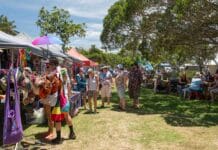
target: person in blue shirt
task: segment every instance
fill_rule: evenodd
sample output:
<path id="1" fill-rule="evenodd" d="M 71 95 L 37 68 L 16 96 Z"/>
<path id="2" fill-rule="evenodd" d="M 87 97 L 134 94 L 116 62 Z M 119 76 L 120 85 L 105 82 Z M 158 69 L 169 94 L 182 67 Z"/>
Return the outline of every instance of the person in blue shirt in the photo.
<path id="1" fill-rule="evenodd" d="M 83 105 L 84 105 L 84 109 L 86 110 L 86 85 L 87 85 L 85 76 L 83 68 L 80 68 L 79 72 L 76 76 L 77 87 L 77 91 L 79 91 L 81 93 Z"/>
<path id="2" fill-rule="evenodd" d="M 198 72 L 196 72 L 195 76 L 192 78 L 191 83 L 189 87 L 184 89 L 183 92 L 184 90 L 184 97 L 186 97 L 186 93 L 190 93 L 191 91 L 202 92 L 203 90 L 203 86 L 202 88 L 203 82 L 201 78 L 201 74 Z"/>

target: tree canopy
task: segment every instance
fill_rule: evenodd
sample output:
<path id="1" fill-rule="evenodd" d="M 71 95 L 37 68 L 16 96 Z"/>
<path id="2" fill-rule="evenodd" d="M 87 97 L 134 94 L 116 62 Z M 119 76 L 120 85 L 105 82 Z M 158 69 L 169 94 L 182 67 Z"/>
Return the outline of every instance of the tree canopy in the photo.
<path id="1" fill-rule="evenodd" d="M 123 57 L 122 55 L 118 55 L 116 54 L 103 52 L 103 51 L 95 47 L 95 45 L 92 45 L 90 49 L 88 50 L 83 49 L 79 48 L 77 48 L 80 52 L 88 58 L 99 63 L 100 64 L 111 65 L 109 66 L 114 67 L 118 64 L 122 64 L 126 67 L 129 67 L 132 63 L 133 65 L 133 59 L 129 56 Z"/>
<path id="2" fill-rule="evenodd" d="M 71 18 L 70 17 L 70 13 L 66 10 L 60 8 L 54 7 L 53 8 L 50 12 L 43 7 L 42 7 L 39 12 L 38 20 L 36 22 L 37 26 L 39 26 L 41 31 L 41 35 L 49 34 L 49 33 L 58 35 L 61 39 L 63 43 L 63 49 L 65 50 L 66 45 L 69 44 L 70 40 L 70 37 L 74 36 L 78 36 L 81 37 L 85 36 L 85 24 L 75 24 Z"/>
<path id="3" fill-rule="evenodd" d="M 104 19 L 103 30 L 101 36 L 101 40 L 104 46 L 108 49 L 122 49 L 122 52 L 129 51 L 132 57 L 137 57 L 137 51 L 147 59 L 154 62 L 169 61 L 176 65 L 180 65 L 186 61 L 193 60 L 200 65 L 201 64 L 208 60 L 214 59 L 218 50 L 217 47 L 218 43 L 217 39 L 218 35 L 218 4 L 216 1 L 202 0 L 167 0 L 169 1 L 151 0 L 147 1 L 141 0 L 119 0 L 118 2 L 114 3 L 108 11 L 107 15 Z"/>
<path id="4" fill-rule="evenodd" d="M 8 16 L 1 15 L 0 18 L 0 31 L 4 31 L 3 32 L 13 35 L 16 35 L 18 32 L 16 29 L 15 21 L 11 21 L 6 17 Z"/>

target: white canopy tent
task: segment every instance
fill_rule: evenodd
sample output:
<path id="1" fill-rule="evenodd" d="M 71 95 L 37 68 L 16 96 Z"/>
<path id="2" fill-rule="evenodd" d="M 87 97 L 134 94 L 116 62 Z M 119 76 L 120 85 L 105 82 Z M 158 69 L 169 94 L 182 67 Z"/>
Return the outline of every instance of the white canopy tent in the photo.
<path id="1" fill-rule="evenodd" d="M 58 59 L 68 58 L 69 57 L 68 55 L 63 53 L 62 47 L 59 45 L 54 44 L 54 45 L 38 45 L 34 46 L 37 47 L 41 49 L 42 53 L 43 56 L 47 56 L 47 55 L 51 57 L 58 57 Z M 32 43 L 33 40 L 34 39 L 27 34 L 25 33 L 18 33 L 20 34 L 16 35 L 16 37 L 28 43 Z"/>
<path id="2" fill-rule="evenodd" d="M 19 48 L 30 48 L 33 54 L 40 56 L 43 56 L 42 50 L 40 48 L 33 45 L 27 41 L 19 37 L 16 37 L 5 33 L 1 31 L 0 32 L 0 48 L 16 49 Z"/>

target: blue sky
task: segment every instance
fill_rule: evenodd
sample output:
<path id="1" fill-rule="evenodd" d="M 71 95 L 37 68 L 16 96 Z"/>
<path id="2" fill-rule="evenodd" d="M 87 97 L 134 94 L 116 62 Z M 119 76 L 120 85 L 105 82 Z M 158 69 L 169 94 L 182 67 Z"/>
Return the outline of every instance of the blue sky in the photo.
<path id="1" fill-rule="evenodd" d="M 86 38 L 72 38 L 70 46 L 89 48 L 91 44 L 95 44 L 99 48 L 101 47 L 100 36 L 102 29 L 103 18 L 107 13 L 107 11 L 110 7 L 116 0 L 0 0 L 0 14 L 6 15 L 10 20 L 14 20 L 18 31 L 26 33 L 33 37 L 39 36 L 39 29 L 35 23 L 38 17 L 38 12 L 43 5 L 45 8 L 50 10 L 53 6 L 57 6 L 57 7 L 66 9 L 70 12 L 71 16 L 75 23 L 86 23 L 87 29 Z"/>

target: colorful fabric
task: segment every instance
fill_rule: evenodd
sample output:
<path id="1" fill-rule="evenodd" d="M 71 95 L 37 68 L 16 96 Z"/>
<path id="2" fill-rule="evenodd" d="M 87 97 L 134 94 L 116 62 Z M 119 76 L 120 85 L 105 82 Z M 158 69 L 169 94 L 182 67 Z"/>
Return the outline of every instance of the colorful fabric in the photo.
<path id="1" fill-rule="evenodd" d="M 69 112 L 70 108 L 70 102 L 68 100 L 67 103 L 62 107 L 61 111 L 64 112 Z"/>
<path id="2" fill-rule="evenodd" d="M 60 95 L 60 106 L 61 108 L 65 107 L 65 106 L 67 103 L 67 99 L 63 92 L 61 92 Z"/>
<path id="3" fill-rule="evenodd" d="M 55 106 L 55 107 L 52 108 L 52 110 L 51 117 L 52 121 L 59 122 L 63 120 L 64 118 L 64 114 L 62 114 L 60 104 L 60 97 L 59 95 Z"/>

